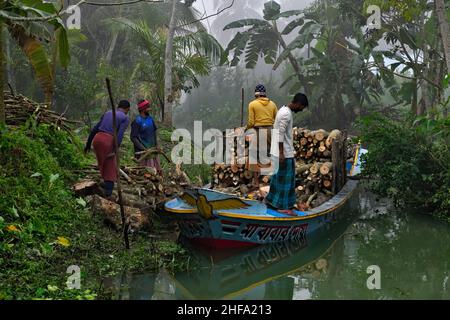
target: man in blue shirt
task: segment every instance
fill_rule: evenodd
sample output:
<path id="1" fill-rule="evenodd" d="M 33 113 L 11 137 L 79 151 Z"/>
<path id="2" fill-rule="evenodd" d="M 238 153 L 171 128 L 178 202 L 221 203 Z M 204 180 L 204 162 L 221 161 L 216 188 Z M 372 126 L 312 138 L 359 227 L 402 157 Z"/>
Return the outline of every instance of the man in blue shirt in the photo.
<path id="1" fill-rule="evenodd" d="M 141 100 L 138 104 L 138 108 L 139 114 L 132 123 L 131 128 L 131 141 L 133 141 L 136 158 L 139 159 L 142 155 L 142 153 L 151 148 L 158 148 L 157 135 L 157 127 L 153 119 L 149 114 L 150 102 L 146 100 Z M 159 161 L 158 156 L 154 155 L 141 160 L 139 164 L 142 166 L 153 167 L 157 170 L 160 175 L 162 172 Z"/>

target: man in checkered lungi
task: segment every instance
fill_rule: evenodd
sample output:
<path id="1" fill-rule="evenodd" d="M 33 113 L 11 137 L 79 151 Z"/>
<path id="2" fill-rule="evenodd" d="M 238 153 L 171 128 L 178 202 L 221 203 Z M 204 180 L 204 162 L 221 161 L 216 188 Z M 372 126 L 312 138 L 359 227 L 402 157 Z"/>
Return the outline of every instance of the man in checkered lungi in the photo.
<path id="1" fill-rule="evenodd" d="M 276 174 L 271 178 L 270 191 L 266 199 L 266 203 L 271 207 L 275 208 L 281 213 L 296 216 L 292 210 L 296 204 L 295 183 L 295 154 L 293 142 L 293 112 L 297 113 L 307 108 L 309 104 L 306 95 L 299 93 L 294 96 L 292 103 L 287 106 L 283 106 L 278 112 L 275 120 L 274 129 L 278 131 L 278 139 L 272 139 L 271 155 L 279 161 L 279 168 Z"/>

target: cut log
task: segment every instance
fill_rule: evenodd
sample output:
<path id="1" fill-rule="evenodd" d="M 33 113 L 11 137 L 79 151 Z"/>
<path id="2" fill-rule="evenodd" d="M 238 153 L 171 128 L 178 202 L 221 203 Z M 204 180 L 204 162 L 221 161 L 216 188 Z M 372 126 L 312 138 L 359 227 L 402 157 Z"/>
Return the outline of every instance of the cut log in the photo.
<path id="1" fill-rule="evenodd" d="M 310 170 L 313 165 L 314 164 L 305 164 L 298 166 L 296 169 L 296 175 L 300 175 L 309 170 Z"/>
<path id="2" fill-rule="evenodd" d="M 97 182 L 93 180 L 83 180 L 79 182 L 78 182 L 73 186 L 73 190 L 76 196 L 82 197 L 96 194 L 100 195 L 104 194 L 103 193 L 99 186 Z"/>
<path id="3" fill-rule="evenodd" d="M 323 182 L 323 186 L 327 189 L 331 189 L 332 187 L 332 182 L 329 180 L 324 180 Z"/>
<path id="4" fill-rule="evenodd" d="M 262 178 L 262 182 L 265 184 L 271 183 L 270 182 L 270 177 L 269 176 L 265 176 Z"/>
<path id="5" fill-rule="evenodd" d="M 115 203 L 103 198 L 99 196 L 94 196 L 92 203 L 92 207 L 93 213 L 99 215 L 103 217 L 105 222 L 113 227 L 117 230 L 121 230 L 122 224 L 119 205 Z M 151 226 L 151 222 L 147 215 L 140 209 L 124 206 L 126 220 L 129 224 L 130 228 L 129 227 L 130 232 L 135 232 L 141 230 L 148 230 Z"/>
<path id="6" fill-rule="evenodd" d="M 309 197 L 306 203 L 306 205 L 309 209 L 311 206 L 311 202 L 315 199 L 318 194 L 318 192 L 315 192 L 314 194 Z"/>
<path id="7" fill-rule="evenodd" d="M 316 162 L 317 163 L 313 163 L 315 164 L 311 166 L 310 171 L 312 174 L 317 175 L 315 174 L 319 173 L 320 168 L 321 164 Z"/>
<path id="8" fill-rule="evenodd" d="M 331 149 L 332 143 L 335 139 L 339 139 L 342 135 L 342 134 L 340 130 L 333 130 L 329 135 L 326 141 L 326 146 Z"/>
<path id="9" fill-rule="evenodd" d="M 250 180 L 248 179 L 252 179 L 253 175 L 253 173 L 249 170 L 245 170 L 244 173 L 244 178 Z"/>
<path id="10" fill-rule="evenodd" d="M 323 175 L 327 175 L 331 172 L 332 172 L 333 165 L 332 162 L 325 162 L 327 163 L 323 163 L 320 167 L 320 173 Z"/>
<path id="11" fill-rule="evenodd" d="M 327 137 L 328 139 L 329 133 L 322 129 L 315 131 L 314 134 L 315 139 L 320 142 L 321 141 L 325 140 Z"/>

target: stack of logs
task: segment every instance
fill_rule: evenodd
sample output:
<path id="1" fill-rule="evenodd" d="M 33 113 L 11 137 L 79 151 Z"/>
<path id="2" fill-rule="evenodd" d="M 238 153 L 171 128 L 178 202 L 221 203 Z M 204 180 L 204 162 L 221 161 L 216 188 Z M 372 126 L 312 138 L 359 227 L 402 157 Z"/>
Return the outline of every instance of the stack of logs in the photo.
<path id="1" fill-rule="evenodd" d="M 250 184 L 254 174 L 247 168 L 248 145 L 245 140 L 241 138 L 245 128 L 236 128 L 233 133 L 227 136 L 224 135 L 224 159 L 227 164 L 216 164 L 213 168 L 213 184 L 216 189 L 238 189 L 242 185 L 246 185 Z M 245 150 L 245 154 L 240 159 L 239 154 L 239 150 Z M 233 163 L 232 166 L 228 164 Z"/>
<path id="2" fill-rule="evenodd" d="M 27 121 L 31 116 L 39 123 L 50 124 L 69 132 L 71 131 L 71 126 L 78 123 L 77 121 L 69 120 L 62 115 L 48 109 L 47 105 L 35 102 L 27 98 L 22 95 L 9 93 L 10 92 L 4 92 L 4 98 L 6 118 L 6 125 L 21 125 Z"/>
<path id="3" fill-rule="evenodd" d="M 295 128 L 293 133 L 296 162 L 296 184 L 297 204 L 299 208 L 305 210 L 319 206 L 332 198 L 337 191 L 333 183 L 333 164 L 332 159 L 333 149 L 333 141 L 343 138 L 341 131 L 335 130 L 329 132 L 322 130 L 311 131 L 306 129 Z"/>
<path id="4" fill-rule="evenodd" d="M 121 169 L 122 195 L 123 204 L 125 208 L 125 214 L 130 224 L 130 231 L 149 229 L 152 220 L 150 217 L 156 209 L 158 205 L 170 198 L 183 193 L 183 188 L 189 186 L 191 182 L 178 165 L 176 169 L 163 179 L 154 168 L 142 167 L 124 167 Z M 102 182 L 97 166 L 93 165 L 82 170 L 78 170 L 74 172 L 85 176 L 82 180 L 78 182 L 73 186 L 73 190 L 76 195 L 81 197 L 85 197 L 91 204 L 93 212 L 104 217 L 105 222 L 119 230 L 121 225 L 120 206 L 114 201 L 110 201 L 104 198 L 104 190 L 100 187 Z M 113 198 L 117 198 L 117 191 L 114 191 Z"/>
<path id="5" fill-rule="evenodd" d="M 335 130 L 328 132 L 322 129 L 314 131 L 300 128 L 294 128 L 293 132 L 296 164 L 296 181 L 297 207 L 302 210 L 305 210 L 317 207 L 326 202 L 337 193 L 342 185 L 337 185 L 332 172 L 337 169 L 333 164 L 333 143 L 338 141 L 341 147 L 344 147 L 345 136 L 340 130 Z M 232 146 L 228 146 L 231 153 L 228 159 L 234 159 L 236 164 L 230 165 L 220 164 L 216 164 L 213 169 L 213 183 L 216 190 L 228 192 L 237 194 L 241 196 L 249 196 L 256 199 L 261 199 L 267 194 L 270 177 L 261 177 L 262 184 L 260 189 L 249 193 L 253 176 L 253 172 L 247 169 L 246 165 L 244 164 L 246 159 L 238 159 L 237 154 L 237 143 L 236 138 Z M 353 157 L 354 150 L 350 147 L 347 151 L 345 148 L 346 156 L 342 155 L 342 161 L 337 161 L 345 166 L 346 160 Z M 236 129 L 236 135 L 238 135 L 242 129 Z M 336 153 L 334 161 L 336 162 L 336 158 L 341 158 Z M 347 146 L 353 146 L 349 142 Z M 342 167 L 338 170 L 342 171 Z"/>
<path id="6" fill-rule="evenodd" d="M 187 186 L 191 183 L 185 173 L 178 168 L 174 171 L 165 179 L 158 174 L 155 168 L 143 167 L 123 167 L 121 171 L 122 191 L 125 205 L 139 208 L 150 207 L 154 208 L 158 204 L 164 201 L 168 198 L 176 195 L 182 193 L 182 188 Z M 98 187 L 101 183 L 100 175 L 97 166 L 93 165 L 89 167 L 76 172 L 85 174 L 85 178 L 81 181 L 74 185 L 74 192 L 80 196 L 85 196 L 90 194 L 97 193 Z"/>
<path id="7" fill-rule="evenodd" d="M 337 138 L 341 137 L 342 133 L 338 130 L 334 130 L 329 133 L 324 130 L 311 131 L 306 129 L 294 128 L 293 132 L 295 153 L 296 153 L 296 160 L 304 163 L 327 162 L 331 160 L 332 154 L 332 142 Z"/>

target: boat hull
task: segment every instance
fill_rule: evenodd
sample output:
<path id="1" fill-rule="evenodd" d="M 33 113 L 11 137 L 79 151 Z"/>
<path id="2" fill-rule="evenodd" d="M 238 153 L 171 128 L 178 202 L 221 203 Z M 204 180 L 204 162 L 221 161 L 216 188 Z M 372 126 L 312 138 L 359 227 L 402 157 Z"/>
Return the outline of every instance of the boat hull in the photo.
<path id="1" fill-rule="evenodd" d="M 212 218 L 207 219 L 197 212 L 190 212 L 186 209 L 173 209 L 177 204 L 178 199 L 166 204 L 166 217 L 177 221 L 182 235 L 194 243 L 207 247 L 221 249 L 242 248 L 288 241 L 299 242 L 305 242 L 309 235 L 325 227 L 340 216 L 345 215 L 343 207 L 357 186 L 357 181 L 349 181 L 341 192 L 324 205 L 310 212 L 293 211 L 298 215 L 296 217 L 277 215 L 270 209 L 260 202 L 241 200 L 250 206 L 243 210 L 214 211 Z M 209 193 L 214 194 L 212 190 L 202 190 Z M 253 207 L 255 214 L 249 214 Z"/>
<path id="2" fill-rule="evenodd" d="M 342 189 L 330 200 L 318 207 L 306 212 L 294 210 L 295 216 L 286 215 L 268 207 L 262 202 L 249 199 L 243 199 L 233 195 L 207 189 L 196 189 L 186 190 L 183 195 L 165 203 L 164 208 L 164 216 L 177 221 L 182 235 L 196 243 L 208 247 L 221 249 L 240 248 L 284 242 L 305 242 L 309 236 L 319 230 L 325 228 L 331 222 L 346 214 L 343 207 L 356 189 L 358 181 L 353 179 L 361 172 L 361 157 L 368 151 L 358 146 L 353 164 L 348 169 L 348 174 L 350 178 Z"/>

